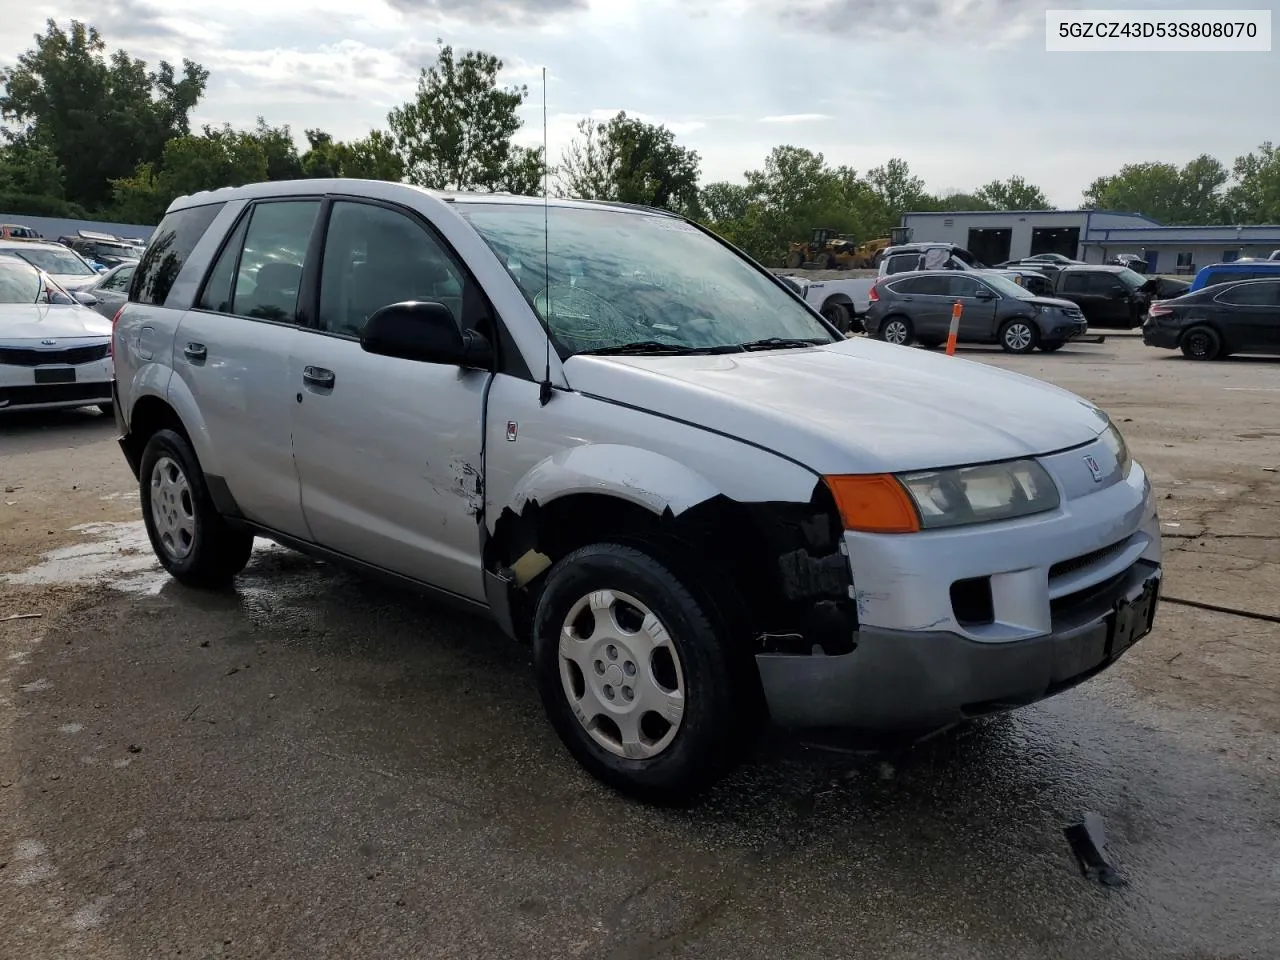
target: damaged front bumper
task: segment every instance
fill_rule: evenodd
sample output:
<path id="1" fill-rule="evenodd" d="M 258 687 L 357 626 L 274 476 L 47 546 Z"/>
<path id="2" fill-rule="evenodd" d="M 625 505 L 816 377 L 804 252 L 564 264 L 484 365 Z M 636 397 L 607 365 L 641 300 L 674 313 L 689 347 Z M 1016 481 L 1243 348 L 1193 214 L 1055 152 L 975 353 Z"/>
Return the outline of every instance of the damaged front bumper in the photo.
<path id="1" fill-rule="evenodd" d="M 1088 679 L 1111 665 L 1152 628 L 1162 575 L 1160 564 L 1140 560 L 1123 577 L 1095 596 L 1058 630 L 1042 636 L 1005 642 L 976 641 L 952 632 L 923 632 L 864 627 L 858 631 L 853 652 L 838 656 L 761 654 L 755 657 L 773 721 L 783 727 L 894 730 L 938 729 L 969 718 L 1032 704 Z"/>

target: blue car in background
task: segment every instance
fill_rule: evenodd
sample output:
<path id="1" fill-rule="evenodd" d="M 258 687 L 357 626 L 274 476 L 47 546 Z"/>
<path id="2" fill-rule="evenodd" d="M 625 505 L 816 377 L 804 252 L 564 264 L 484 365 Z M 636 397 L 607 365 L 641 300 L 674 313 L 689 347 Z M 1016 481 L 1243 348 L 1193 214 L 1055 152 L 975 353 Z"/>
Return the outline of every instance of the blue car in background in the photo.
<path id="1" fill-rule="evenodd" d="M 1199 270 L 1187 292 L 1195 292 L 1205 287 L 1221 283 L 1247 280 L 1280 278 L 1280 260 L 1243 260 L 1207 265 Z"/>

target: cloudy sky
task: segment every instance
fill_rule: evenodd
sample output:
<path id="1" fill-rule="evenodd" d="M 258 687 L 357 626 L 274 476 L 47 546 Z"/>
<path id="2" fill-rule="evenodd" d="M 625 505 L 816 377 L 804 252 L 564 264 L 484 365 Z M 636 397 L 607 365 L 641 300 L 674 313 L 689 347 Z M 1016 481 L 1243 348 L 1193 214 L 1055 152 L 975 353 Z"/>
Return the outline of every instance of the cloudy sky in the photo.
<path id="1" fill-rule="evenodd" d="M 505 81 L 531 87 L 520 142 L 541 143 L 541 67 L 548 68 L 549 142 L 554 160 L 582 116 L 607 117 L 621 110 L 666 124 L 701 155 L 704 178 L 738 180 L 780 142 L 805 146 L 861 171 L 901 155 L 933 190 L 966 189 L 1017 173 L 1042 186 L 1057 206 L 1075 205 L 1088 181 L 1129 161 L 1184 161 L 1206 151 L 1227 161 L 1268 139 L 1279 139 L 1280 53 L 1045 53 L 1046 8 L 1269 8 L 1280 26 L 1280 0 L 1126 0 L 728 0 L 56 0 L 0 0 L 0 63 L 9 63 L 50 15 L 64 22 L 76 16 L 99 27 L 106 39 L 149 61 L 191 57 L 213 74 L 195 121 L 249 125 L 261 113 L 271 124 L 289 123 L 300 140 L 304 128 L 320 126 L 343 138 L 363 135 L 412 94 L 419 69 L 432 63 L 438 37 L 456 48 L 486 49 L 506 61 Z"/>

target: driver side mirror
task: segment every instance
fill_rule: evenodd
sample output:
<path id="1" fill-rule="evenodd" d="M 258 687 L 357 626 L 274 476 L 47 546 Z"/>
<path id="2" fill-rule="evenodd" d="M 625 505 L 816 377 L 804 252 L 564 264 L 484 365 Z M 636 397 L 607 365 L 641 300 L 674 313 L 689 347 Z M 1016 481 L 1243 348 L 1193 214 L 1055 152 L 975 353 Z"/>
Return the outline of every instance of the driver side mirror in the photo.
<path id="1" fill-rule="evenodd" d="M 85 291 L 73 291 L 71 294 L 74 299 L 83 306 L 90 307 L 94 306 L 101 302 L 100 298 L 93 294 Z"/>
<path id="2" fill-rule="evenodd" d="M 405 301 L 384 306 L 373 313 L 366 321 L 360 335 L 361 347 L 365 352 L 408 360 L 473 368 L 487 367 L 492 363 L 493 353 L 492 346 L 484 336 L 473 330 L 461 332 L 449 308 L 439 301 Z"/>
<path id="3" fill-rule="evenodd" d="M 994 300 L 996 296 L 994 292 L 985 286 L 980 286 L 975 294 L 975 298 L 981 301 L 989 301 Z"/>

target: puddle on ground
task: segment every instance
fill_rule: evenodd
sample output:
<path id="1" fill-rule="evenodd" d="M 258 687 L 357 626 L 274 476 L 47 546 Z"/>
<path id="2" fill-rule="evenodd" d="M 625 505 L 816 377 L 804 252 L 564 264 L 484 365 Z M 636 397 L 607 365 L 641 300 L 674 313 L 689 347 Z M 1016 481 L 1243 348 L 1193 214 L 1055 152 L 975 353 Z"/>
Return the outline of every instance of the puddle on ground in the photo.
<path id="1" fill-rule="evenodd" d="M 77 525 L 69 529 L 86 538 L 85 542 L 50 551 L 35 565 L 17 573 L 0 575 L 0 581 L 20 585 L 68 585 L 100 583 L 125 592 L 156 596 L 171 579 L 156 560 L 143 520 L 127 522 L 96 522 Z M 255 552 L 282 548 L 261 539 L 256 541 Z"/>
<path id="2" fill-rule="evenodd" d="M 46 554 L 39 563 L 23 571 L 2 576 L 5 582 L 20 585 L 82 584 L 103 582 L 112 587 L 130 592 L 153 595 L 158 593 L 169 578 L 156 561 L 143 521 L 119 522 L 104 522 L 81 524 L 69 529 L 86 537 L 86 542 L 54 550 Z"/>

